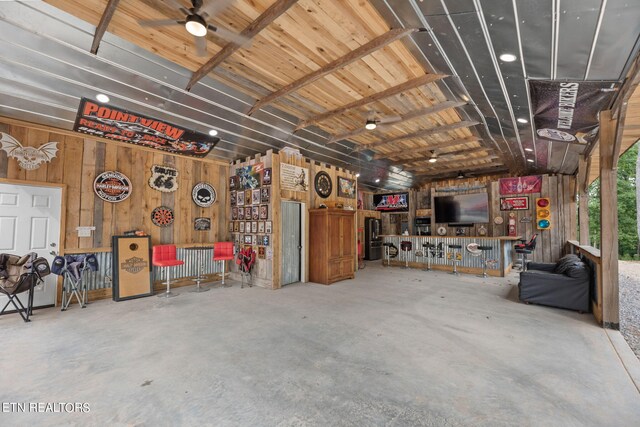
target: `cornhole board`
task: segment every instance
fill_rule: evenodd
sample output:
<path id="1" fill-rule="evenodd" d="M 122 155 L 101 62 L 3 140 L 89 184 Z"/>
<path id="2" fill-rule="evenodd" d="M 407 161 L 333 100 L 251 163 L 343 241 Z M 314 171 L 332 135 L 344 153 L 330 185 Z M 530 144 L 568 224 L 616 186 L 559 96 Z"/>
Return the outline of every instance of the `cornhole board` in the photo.
<path id="1" fill-rule="evenodd" d="M 112 236 L 112 277 L 113 281 L 112 296 L 114 301 L 119 301 L 149 296 L 153 295 L 151 252 L 151 242 L 149 236 Z"/>

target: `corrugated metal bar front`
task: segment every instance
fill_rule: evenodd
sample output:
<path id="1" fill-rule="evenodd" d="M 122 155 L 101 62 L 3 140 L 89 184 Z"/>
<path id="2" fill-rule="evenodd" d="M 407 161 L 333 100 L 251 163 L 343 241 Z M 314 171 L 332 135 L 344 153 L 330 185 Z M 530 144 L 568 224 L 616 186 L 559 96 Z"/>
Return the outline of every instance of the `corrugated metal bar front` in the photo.
<path id="1" fill-rule="evenodd" d="M 461 245 L 463 249 L 458 249 L 462 254 L 462 261 L 458 263 L 458 267 L 482 268 L 482 256 L 473 256 L 470 252 L 466 250 L 467 245 L 471 243 L 476 243 L 480 246 L 490 246 L 491 250 L 487 254 L 487 259 L 490 260 L 488 267 L 493 270 L 502 270 L 501 259 L 501 241 L 497 239 L 485 238 L 463 238 L 451 237 L 405 236 L 383 236 L 383 243 L 393 243 L 398 249 L 398 256 L 393 260 L 404 262 L 408 260 L 409 264 L 413 262 L 427 264 L 426 249 L 422 246 L 427 243 L 434 245 L 442 244 L 444 252 L 441 256 L 432 257 L 432 265 L 451 265 L 451 261 L 447 259 L 447 253 L 455 250 L 449 249 L 449 245 Z M 411 251 L 402 251 L 400 242 L 407 241 L 412 243 Z M 511 253 L 506 247 L 511 245 L 505 245 L 505 252 Z"/>

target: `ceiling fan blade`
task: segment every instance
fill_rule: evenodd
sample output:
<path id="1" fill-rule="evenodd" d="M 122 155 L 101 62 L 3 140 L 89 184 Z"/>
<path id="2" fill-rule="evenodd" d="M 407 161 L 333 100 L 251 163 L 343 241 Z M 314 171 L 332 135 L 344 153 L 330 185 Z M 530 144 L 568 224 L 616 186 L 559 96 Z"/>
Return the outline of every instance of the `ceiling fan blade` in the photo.
<path id="1" fill-rule="evenodd" d="M 387 117 L 382 117 L 379 121 L 380 124 L 389 124 L 397 122 L 402 120 L 402 117 L 400 116 L 385 116 Z"/>
<path id="2" fill-rule="evenodd" d="M 211 17 L 215 16 L 226 9 L 234 0 L 208 0 L 204 6 L 200 9 L 201 13 L 199 13 L 205 17 Z"/>
<path id="3" fill-rule="evenodd" d="M 203 57 L 207 55 L 207 51 L 206 38 L 204 37 L 195 37 L 194 35 L 194 41 L 196 49 L 196 52 L 198 56 Z"/>
<path id="4" fill-rule="evenodd" d="M 163 0 L 166 4 L 167 2 L 169 6 L 176 9 L 184 9 L 184 6 L 177 0 Z"/>
<path id="5" fill-rule="evenodd" d="M 212 29 L 213 34 L 223 39 L 241 46 L 245 44 L 251 40 L 249 38 L 225 29 L 213 26 L 214 25 L 209 25 L 209 29 Z"/>
<path id="6" fill-rule="evenodd" d="M 179 20 L 175 19 L 166 19 L 162 20 L 140 20 L 138 21 L 139 25 L 143 26 L 144 27 L 157 27 L 162 26 L 177 25 L 180 23 Z"/>

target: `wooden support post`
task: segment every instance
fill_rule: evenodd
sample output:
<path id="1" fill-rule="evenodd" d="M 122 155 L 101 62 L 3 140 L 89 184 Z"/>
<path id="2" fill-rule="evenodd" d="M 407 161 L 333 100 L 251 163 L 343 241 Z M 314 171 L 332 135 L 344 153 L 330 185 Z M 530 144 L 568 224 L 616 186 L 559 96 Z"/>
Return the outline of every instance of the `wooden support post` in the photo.
<path id="1" fill-rule="evenodd" d="M 579 220 L 579 239 L 580 245 L 590 245 L 589 230 L 589 216 L 588 205 L 589 201 L 588 186 L 589 173 L 591 161 L 591 157 L 587 158 L 580 156 L 579 161 L 578 173 L 576 185 L 579 206 L 578 210 Z"/>
<path id="2" fill-rule="evenodd" d="M 617 179 L 617 163 L 620 149 L 620 145 L 616 143 L 616 133 L 617 121 L 613 118 L 610 110 L 600 112 L 600 162 L 599 166 L 600 170 L 601 242 L 603 309 L 603 327 L 619 330 L 619 287 L 618 254 Z"/>

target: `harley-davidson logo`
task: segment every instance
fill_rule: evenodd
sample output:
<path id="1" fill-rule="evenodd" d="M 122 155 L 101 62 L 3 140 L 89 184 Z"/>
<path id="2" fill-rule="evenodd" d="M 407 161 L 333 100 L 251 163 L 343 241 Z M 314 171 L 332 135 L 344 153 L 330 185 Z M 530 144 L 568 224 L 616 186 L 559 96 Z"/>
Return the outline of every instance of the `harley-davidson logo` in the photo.
<path id="1" fill-rule="evenodd" d="M 139 257 L 132 257 L 122 262 L 120 266 L 122 270 L 126 271 L 132 274 L 136 274 L 148 267 L 148 262 Z"/>

